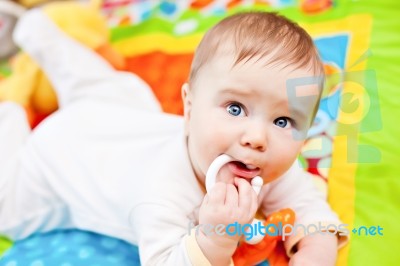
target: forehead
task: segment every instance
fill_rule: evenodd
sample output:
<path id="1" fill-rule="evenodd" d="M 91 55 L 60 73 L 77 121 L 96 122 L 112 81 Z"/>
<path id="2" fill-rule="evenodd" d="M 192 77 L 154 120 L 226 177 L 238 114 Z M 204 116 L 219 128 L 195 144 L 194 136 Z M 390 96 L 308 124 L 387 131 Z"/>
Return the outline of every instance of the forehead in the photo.
<path id="1" fill-rule="evenodd" d="M 279 62 L 270 62 L 270 58 L 273 56 L 255 57 L 235 63 L 236 59 L 234 52 L 229 48 L 217 52 L 215 56 L 212 58 L 199 70 L 198 77 L 202 82 L 213 82 L 217 85 L 224 86 L 238 86 L 242 84 L 245 90 L 257 88 L 277 94 L 287 92 L 287 96 L 293 96 L 300 97 L 314 95 L 319 95 L 320 88 L 322 83 L 322 76 L 318 76 L 312 71 L 312 67 L 298 67 L 294 64 L 289 63 L 285 61 Z"/>

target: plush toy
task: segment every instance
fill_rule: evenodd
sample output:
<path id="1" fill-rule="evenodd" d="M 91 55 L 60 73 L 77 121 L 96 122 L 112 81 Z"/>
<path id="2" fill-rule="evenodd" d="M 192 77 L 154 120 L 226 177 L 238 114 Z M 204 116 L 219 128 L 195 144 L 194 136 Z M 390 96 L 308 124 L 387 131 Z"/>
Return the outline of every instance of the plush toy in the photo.
<path id="1" fill-rule="evenodd" d="M 264 222 L 267 231 L 262 241 L 254 245 L 243 242 L 240 243 L 233 256 L 233 261 L 235 266 L 250 266 L 259 264 L 268 259 L 269 265 L 278 265 L 280 266 L 287 265 L 287 258 L 282 247 L 282 232 L 283 228 L 288 229 L 284 226 L 289 224 L 293 226 L 295 219 L 295 214 L 293 210 L 289 209 L 283 209 L 270 215 Z M 290 233 L 286 229 L 285 233 Z"/>
<path id="2" fill-rule="evenodd" d="M 56 2 L 48 4 L 43 7 L 44 12 L 54 21 L 57 26 L 70 36 L 95 51 L 117 69 L 125 69 L 125 63 L 124 58 L 114 51 L 109 42 L 109 30 L 105 20 L 102 16 L 99 10 L 100 2 L 93 0 L 87 5 L 73 1 L 63 2 Z M 56 96 L 51 84 L 39 67 L 27 54 L 21 52 L 11 61 L 12 73 L 9 77 L 0 81 L 0 101 L 7 100 L 17 102 L 26 108 L 28 114 L 28 118 L 32 127 L 36 125 L 45 117 L 54 111 L 58 108 Z"/>
<path id="3" fill-rule="evenodd" d="M 15 1 L 27 8 L 31 8 L 50 1 L 52 0 L 13 0 Z"/>
<path id="4" fill-rule="evenodd" d="M 0 48 L 0 59 L 6 59 L 16 53 L 18 49 L 14 43 L 12 39 L 12 32 L 19 17 L 24 13 L 25 9 L 20 5 L 12 1 L 8 0 L 2 0 L 0 3 L 0 41 L 1 45 Z"/>

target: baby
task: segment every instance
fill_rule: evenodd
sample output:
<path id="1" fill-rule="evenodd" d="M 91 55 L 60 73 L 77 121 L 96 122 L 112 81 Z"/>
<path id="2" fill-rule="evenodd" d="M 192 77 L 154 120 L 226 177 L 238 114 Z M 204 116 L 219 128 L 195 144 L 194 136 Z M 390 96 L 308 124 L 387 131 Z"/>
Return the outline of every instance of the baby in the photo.
<path id="1" fill-rule="evenodd" d="M 9 103 L 0 104 L 0 216 L 0 232 L 14 239 L 21 239 L 34 233 L 66 228 L 77 228 L 117 237 L 138 246 L 143 265 L 228 265 L 241 237 L 239 234 L 209 234 L 202 229 L 206 225 L 246 224 L 252 221 L 257 210 L 266 215 L 282 208 L 292 208 L 296 213 L 296 223 L 304 225 L 327 224 L 339 225 L 340 221 L 314 187 L 310 175 L 301 169 L 296 160 L 317 109 L 322 86 L 323 68 L 310 36 L 299 26 L 274 13 L 250 12 L 234 15 L 221 21 L 206 34 L 196 50 L 188 83 L 183 85 L 184 118 L 162 113 L 159 104 L 148 86 L 134 74 L 116 71 L 105 61 L 61 32 L 46 16 L 44 10 L 31 10 L 20 20 L 15 33 L 15 40 L 43 69 L 55 87 L 60 109 L 45 120 L 31 133 L 19 106 Z M 331 233 L 307 235 L 302 231 L 292 233 L 285 243 L 291 265 L 335 265 L 339 237 Z M 209 165 L 223 153 L 234 159 L 222 167 L 217 176 L 217 183 L 206 193 L 205 180 Z M 258 197 L 249 182 L 256 176 L 261 176 L 265 184 Z"/>

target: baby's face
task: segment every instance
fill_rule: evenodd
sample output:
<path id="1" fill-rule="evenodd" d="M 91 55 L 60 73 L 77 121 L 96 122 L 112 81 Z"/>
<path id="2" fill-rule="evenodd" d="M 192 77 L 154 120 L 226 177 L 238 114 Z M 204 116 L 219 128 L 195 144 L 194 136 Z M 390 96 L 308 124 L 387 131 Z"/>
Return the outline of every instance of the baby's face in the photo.
<path id="1" fill-rule="evenodd" d="M 258 175 L 262 177 L 265 183 L 274 180 L 288 170 L 295 160 L 304 142 L 304 138 L 312 119 L 313 112 L 318 100 L 318 87 L 317 83 L 299 86 L 288 85 L 287 81 L 294 83 L 313 80 L 314 73 L 310 70 L 280 65 L 266 65 L 267 58 L 258 61 L 253 59 L 245 63 L 240 63 L 232 68 L 233 62 L 233 57 L 227 54 L 217 56 L 201 68 L 192 88 L 186 87 L 188 93 L 183 93 L 185 105 L 185 122 L 189 154 L 197 178 L 204 184 L 207 169 L 215 158 L 222 154 L 227 154 L 238 160 L 222 167 L 216 180 L 232 184 L 235 176 L 250 179 Z"/>

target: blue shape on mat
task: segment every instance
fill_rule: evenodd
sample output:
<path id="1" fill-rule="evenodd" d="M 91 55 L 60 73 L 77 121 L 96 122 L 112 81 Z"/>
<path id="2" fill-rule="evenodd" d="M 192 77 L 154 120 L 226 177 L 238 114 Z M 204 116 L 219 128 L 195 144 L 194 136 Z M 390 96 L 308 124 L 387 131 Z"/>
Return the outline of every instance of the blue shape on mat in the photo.
<path id="1" fill-rule="evenodd" d="M 63 230 L 42 234 L 37 234 L 23 240 L 17 241 L 14 243 L 13 247 L 8 250 L 0 260 L 0 266 L 95 266 L 111 265 L 126 266 L 135 266 L 140 264 L 138 248 L 124 241 L 110 237 L 90 232 L 77 230 Z"/>
<path id="2" fill-rule="evenodd" d="M 325 36 L 318 38 L 314 39 L 314 42 L 319 52 L 322 61 L 327 62 L 334 62 L 340 69 L 344 70 L 347 58 L 348 47 L 350 43 L 350 38 L 349 34 L 336 34 L 332 36 Z"/>
<path id="3" fill-rule="evenodd" d="M 256 265 L 259 266 L 270 266 L 269 262 L 268 261 L 264 261 L 258 264 Z"/>

